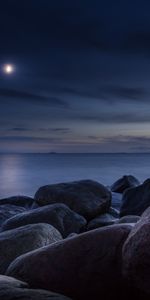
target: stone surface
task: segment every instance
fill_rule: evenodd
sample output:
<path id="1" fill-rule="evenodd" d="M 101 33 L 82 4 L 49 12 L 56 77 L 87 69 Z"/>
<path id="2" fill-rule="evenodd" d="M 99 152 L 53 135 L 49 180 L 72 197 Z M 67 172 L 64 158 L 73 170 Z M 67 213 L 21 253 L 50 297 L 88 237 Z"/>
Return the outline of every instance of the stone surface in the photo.
<path id="1" fill-rule="evenodd" d="M 14 261 L 9 267 L 6 274 L 27 281 L 32 288 L 42 288 L 64 294 L 74 299 L 108 299 L 114 295 L 120 294 L 122 290 L 121 263 L 121 255 L 122 247 L 130 231 L 131 227 L 127 225 L 114 225 L 103 228 L 94 230 L 81 234 L 76 237 L 69 238 L 49 246 L 44 247 L 40 249 L 21 256 Z"/>
<path id="2" fill-rule="evenodd" d="M 3 275 L 0 275 L 0 287 L 3 285 L 11 287 L 20 288 L 27 288 L 28 286 L 28 284 L 22 281 L 15 279 L 15 278 Z"/>
<path id="3" fill-rule="evenodd" d="M 138 186 L 139 184 L 140 186 L 140 183 L 137 178 L 131 175 L 126 175 L 122 177 L 114 183 L 111 187 L 111 191 L 114 192 L 119 193 L 123 193 L 126 189 Z"/>
<path id="4" fill-rule="evenodd" d="M 148 179 L 141 185 L 137 187 L 129 189 L 123 193 L 122 205 L 120 211 L 120 215 L 121 217 L 127 215 L 136 215 L 140 216 L 150 205 L 150 179 Z"/>
<path id="5" fill-rule="evenodd" d="M 101 215 L 91 220 L 87 225 L 87 230 L 90 230 L 105 226 L 112 225 L 116 222 L 117 219 L 112 216 L 113 215 L 108 214 L 104 214 L 102 215 Z"/>
<path id="6" fill-rule="evenodd" d="M 8 219 L 18 214 L 26 211 L 27 210 L 23 207 L 20 207 L 16 205 L 4 204 L 5 205 L 0 205 L 0 226 Z"/>
<path id="7" fill-rule="evenodd" d="M 4 274 L 9 265 L 14 259 L 23 254 L 41 247 L 49 244 L 53 243 L 62 239 L 61 234 L 52 226 L 48 224 L 31 224 L 33 225 L 28 225 L 11 230 L 0 233 L 0 274 Z"/>
<path id="8" fill-rule="evenodd" d="M 140 219 L 140 217 L 138 216 L 133 215 L 130 215 L 122 217 L 116 222 L 119 223 L 135 223 L 139 221 Z"/>
<path id="9" fill-rule="evenodd" d="M 101 184 L 97 182 L 90 180 L 83 180 L 79 181 L 74 182 L 57 184 L 44 186 L 42 187 L 36 192 L 35 197 L 36 202 L 41 206 L 49 204 L 56 203 L 60 202 L 65 204 L 71 208 L 74 211 L 85 217 L 87 219 L 91 219 L 99 214 L 104 213 L 108 211 L 111 204 L 111 194 L 109 190 Z"/>
<path id="10" fill-rule="evenodd" d="M 34 199 L 30 197 L 24 196 L 11 196 L 13 197 L 3 198 L 5 199 L 0 199 L 0 205 L 7 204 L 22 206 L 28 208 L 30 208 L 34 202 Z"/>
<path id="11" fill-rule="evenodd" d="M 69 234 L 73 232 L 78 233 L 84 229 L 87 222 L 86 221 L 83 217 L 78 214 L 74 212 L 68 207 L 65 205 L 60 203 L 58 204 L 49 205 L 28 211 L 11 218 L 4 223 L 2 227 L 2 230 L 7 230 L 19 227 L 28 224 L 43 223 L 47 223 L 53 225 L 63 236 L 64 237 L 68 236 Z"/>
<path id="12" fill-rule="evenodd" d="M 131 284 L 137 288 L 141 289 L 144 293 L 150 294 L 150 208 L 148 208 L 143 214 L 140 220 L 134 227 L 128 237 L 123 247 L 122 255 L 123 259 L 123 274 L 125 277 L 130 283 Z"/>
<path id="13" fill-rule="evenodd" d="M 3 300 L 71 300 L 71 299 L 62 295 L 50 292 L 50 291 L 35 289 L 37 290 L 32 289 L 22 288 L 16 288 L 4 285 L 0 285 L 0 299 Z"/>

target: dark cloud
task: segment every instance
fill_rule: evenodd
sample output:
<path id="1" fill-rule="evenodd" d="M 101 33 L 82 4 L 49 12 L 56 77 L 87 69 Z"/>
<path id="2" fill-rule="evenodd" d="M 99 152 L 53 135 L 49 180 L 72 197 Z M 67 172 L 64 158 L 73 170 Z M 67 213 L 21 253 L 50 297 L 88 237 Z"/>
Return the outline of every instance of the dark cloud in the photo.
<path id="1" fill-rule="evenodd" d="M 135 112 L 129 113 L 122 113 L 124 112 L 116 113 L 114 112 L 110 113 L 103 113 L 99 115 L 90 115 L 78 117 L 84 121 L 100 123 L 107 124 L 124 124 L 141 123 L 145 123 L 150 122 L 150 114 L 145 114 L 147 113 L 142 114 L 134 113 Z"/>
<path id="2" fill-rule="evenodd" d="M 28 128 L 19 127 L 15 127 L 8 130 L 19 132 L 25 132 L 29 130 Z"/>
<path id="3" fill-rule="evenodd" d="M 38 95 L 28 92 L 21 91 L 9 89 L 5 89 L 1 88 L 0 91 L 0 98 L 9 98 L 16 99 L 20 101 L 23 100 L 27 102 L 29 102 L 35 104 L 45 105 L 56 106 L 63 107 L 67 108 L 68 107 L 68 103 L 56 97 L 46 97 Z"/>

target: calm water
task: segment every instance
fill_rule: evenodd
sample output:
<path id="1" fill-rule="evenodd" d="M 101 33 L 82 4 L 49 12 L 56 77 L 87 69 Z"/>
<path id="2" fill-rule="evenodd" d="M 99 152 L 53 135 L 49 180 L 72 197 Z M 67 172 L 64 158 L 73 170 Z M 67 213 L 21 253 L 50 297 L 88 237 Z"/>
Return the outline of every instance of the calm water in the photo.
<path id="1" fill-rule="evenodd" d="M 110 185 L 121 176 L 127 174 L 132 174 L 138 177 L 140 181 L 142 181 L 150 176 L 150 154 L 43 154 L 26 154 L 20 155 L 16 154 L 10 155 L 1 154 L 0 157 L 0 198 L 12 195 L 17 195 L 22 194 L 32 196 L 40 186 L 48 184 L 83 179 L 94 179 L 106 185 Z"/>

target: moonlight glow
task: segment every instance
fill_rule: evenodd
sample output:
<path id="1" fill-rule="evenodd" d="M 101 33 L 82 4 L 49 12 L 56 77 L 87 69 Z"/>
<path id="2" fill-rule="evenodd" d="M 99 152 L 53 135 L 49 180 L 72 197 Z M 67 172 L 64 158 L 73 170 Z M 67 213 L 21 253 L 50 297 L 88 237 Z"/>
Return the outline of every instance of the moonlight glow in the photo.
<path id="1" fill-rule="evenodd" d="M 9 74 L 13 73 L 14 71 L 14 66 L 10 64 L 5 64 L 3 68 L 4 73 Z"/>

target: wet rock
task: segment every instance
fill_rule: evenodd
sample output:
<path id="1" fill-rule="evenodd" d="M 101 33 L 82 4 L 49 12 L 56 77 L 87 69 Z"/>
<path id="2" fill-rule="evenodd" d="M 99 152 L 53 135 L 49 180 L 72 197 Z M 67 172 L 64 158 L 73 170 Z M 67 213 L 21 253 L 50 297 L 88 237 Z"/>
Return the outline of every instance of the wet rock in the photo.
<path id="1" fill-rule="evenodd" d="M 108 214 L 105 214 L 101 215 L 91 220 L 87 225 L 87 230 L 90 230 L 105 226 L 111 225 L 115 224 L 115 223 L 117 219 L 112 216 L 113 215 Z"/>
<path id="2" fill-rule="evenodd" d="M 3 198 L 5 199 L 0 199 L 0 205 L 7 204 L 19 206 L 22 206 L 26 208 L 30 208 L 32 205 L 34 201 L 35 200 L 30 197 L 24 196 L 12 196 L 14 197 Z"/>
<path id="3" fill-rule="evenodd" d="M 137 223 L 140 219 L 140 217 L 139 216 L 131 215 L 127 215 L 129 216 L 125 216 L 121 218 L 116 222 L 118 223 Z"/>
<path id="4" fill-rule="evenodd" d="M 52 226 L 48 224 L 35 224 L 31 225 L 28 225 L 11 230 L 0 233 L 0 274 L 4 274 L 9 265 L 14 259 L 23 254 L 41 247 L 49 244 L 53 243 L 62 239 L 61 234 Z"/>
<path id="5" fill-rule="evenodd" d="M 73 232 L 78 233 L 84 229 L 87 222 L 86 221 L 83 217 L 73 211 L 68 207 L 65 205 L 60 203 L 58 204 L 49 205 L 32 210 L 26 212 L 18 215 L 12 218 L 11 218 L 4 223 L 2 227 L 2 230 L 7 230 L 12 229 L 28 224 L 43 223 L 47 223 L 54 226 L 63 236 L 63 237 L 67 237 L 69 234 Z"/>
<path id="6" fill-rule="evenodd" d="M 108 211 L 111 204 L 111 194 L 109 190 L 101 184 L 97 182 L 90 180 L 83 180 L 67 183 L 56 184 L 44 186 L 42 187 L 36 192 L 35 197 L 36 202 L 41 206 L 54 203 L 63 203 L 70 207 L 72 210 L 78 213 L 83 216 L 87 219 L 91 219 L 100 214 Z"/>
<path id="7" fill-rule="evenodd" d="M 108 299 L 113 296 L 119 294 L 122 289 L 121 264 L 122 247 L 130 231 L 131 227 L 127 225 L 114 225 L 94 230 L 81 234 L 76 237 L 69 238 L 49 246 L 44 247 L 40 249 L 21 256 L 14 261 L 9 267 L 6 274 L 27 281 L 32 288 L 42 288 L 64 294 L 73 298 L 74 299 Z"/>
<path id="8" fill-rule="evenodd" d="M 4 204 L 6 205 L 0 205 L 0 226 L 8 219 L 18 214 L 26 211 L 27 210 L 23 207 L 20 207 L 16 205 Z"/>
<path id="9" fill-rule="evenodd" d="M 134 227 L 128 237 L 123 247 L 122 255 L 123 259 L 122 270 L 123 268 L 123 274 L 130 284 L 144 292 L 150 295 L 150 208 L 148 208 L 143 214 L 139 221 L 138 222 Z"/>
<path id="10" fill-rule="evenodd" d="M 117 193 L 123 193 L 126 189 L 138 186 L 139 184 L 140 186 L 140 183 L 137 178 L 131 175 L 126 175 L 124 176 L 115 182 L 111 187 L 111 191 Z"/>
<path id="11" fill-rule="evenodd" d="M 150 179 L 148 179 L 141 185 L 140 186 L 129 189 L 124 192 L 122 200 L 122 205 L 120 211 L 120 215 L 121 217 L 127 215 L 136 215 L 140 216 L 150 205 Z"/>

